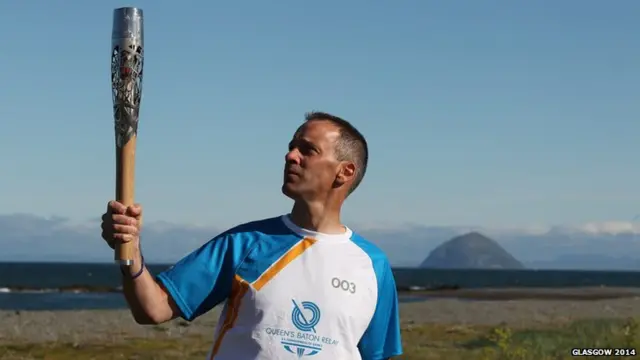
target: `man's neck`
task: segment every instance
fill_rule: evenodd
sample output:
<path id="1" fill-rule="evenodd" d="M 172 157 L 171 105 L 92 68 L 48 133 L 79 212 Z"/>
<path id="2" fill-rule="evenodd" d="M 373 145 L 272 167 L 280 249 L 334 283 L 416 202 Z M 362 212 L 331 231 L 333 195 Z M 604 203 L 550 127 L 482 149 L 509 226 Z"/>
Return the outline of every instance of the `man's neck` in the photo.
<path id="1" fill-rule="evenodd" d="M 340 234 L 345 232 L 347 230 L 340 220 L 340 209 L 332 209 L 324 204 L 318 203 L 304 203 L 300 201 L 296 201 L 291 212 L 291 221 L 298 226 L 305 229 L 327 234 Z"/>

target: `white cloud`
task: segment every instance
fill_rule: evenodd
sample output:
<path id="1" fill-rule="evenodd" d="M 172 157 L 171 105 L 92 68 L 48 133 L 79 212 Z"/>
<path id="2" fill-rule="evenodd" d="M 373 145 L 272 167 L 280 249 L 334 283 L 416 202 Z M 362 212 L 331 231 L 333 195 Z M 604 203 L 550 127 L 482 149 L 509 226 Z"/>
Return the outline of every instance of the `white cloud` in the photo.
<path id="1" fill-rule="evenodd" d="M 627 233 L 628 234 L 640 234 L 640 222 L 618 221 L 606 221 L 604 222 L 593 222 L 581 225 L 576 227 L 576 230 L 586 233 L 594 235 L 606 234 L 615 235 Z"/>
<path id="2" fill-rule="evenodd" d="M 581 224 L 551 225 L 537 224 L 514 226 L 487 227 L 481 226 L 422 226 L 418 225 L 400 226 L 378 226 L 360 227 L 370 231 L 383 231 L 387 230 L 392 231 L 402 230 L 425 229 L 433 230 L 438 229 L 442 230 L 445 229 L 457 234 L 463 234 L 473 231 L 477 231 L 487 235 L 502 236 L 511 236 L 522 235 L 539 236 L 552 233 L 569 235 L 579 233 L 590 235 L 608 235 L 631 234 L 640 234 L 640 221 L 617 221 L 590 222 Z"/>

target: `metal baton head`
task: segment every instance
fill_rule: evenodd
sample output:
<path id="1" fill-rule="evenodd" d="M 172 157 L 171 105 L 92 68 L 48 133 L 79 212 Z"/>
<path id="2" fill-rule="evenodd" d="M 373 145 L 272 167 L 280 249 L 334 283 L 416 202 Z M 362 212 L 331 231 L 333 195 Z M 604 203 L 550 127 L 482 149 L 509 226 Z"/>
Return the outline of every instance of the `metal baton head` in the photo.
<path id="1" fill-rule="evenodd" d="M 139 113 L 142 91 L 144 56 L 144 36 L 143 13 L 142 9 L 131 7 L 122 7 L 114 10 L 113 15 L 111 61 L 111 74 L 113 109 L 115 124 L 116 145 L 121 148 L 133 136 L 137 135 Z"/>

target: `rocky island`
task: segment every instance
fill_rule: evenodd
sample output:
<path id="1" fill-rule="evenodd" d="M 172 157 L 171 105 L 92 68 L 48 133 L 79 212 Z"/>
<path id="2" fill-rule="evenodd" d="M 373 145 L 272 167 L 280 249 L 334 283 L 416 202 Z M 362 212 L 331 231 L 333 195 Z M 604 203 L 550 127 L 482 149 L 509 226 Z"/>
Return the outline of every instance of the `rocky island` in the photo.
<path id="1" fill-rule="evenodd" d="M 420 266 L 422 268 L 453 269 L 508 269 L 512 270 L 525 269 L 525 266 L 503 248 L 494 240 L 487 237 L 477 232 L 472 232 L 458 236 L 443 243 L 430 252 L 430 253 Z"/>

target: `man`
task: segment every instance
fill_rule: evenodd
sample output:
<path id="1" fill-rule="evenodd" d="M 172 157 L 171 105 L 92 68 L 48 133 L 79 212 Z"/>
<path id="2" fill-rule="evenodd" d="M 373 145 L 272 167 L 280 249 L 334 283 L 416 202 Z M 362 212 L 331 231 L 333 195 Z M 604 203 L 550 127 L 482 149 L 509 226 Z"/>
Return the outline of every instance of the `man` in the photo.
<path id="1" fill-rule="evenodd" d="M 138 206 L 127 207 L 110 201 L 107 213 L 103 216 L 102 235 L 113 249 L 115 241 L 131 242 L 136 246 L 138 257 L 133 266 L 123 268 L 123 290 L 135 320 L 142 324 L 159 324 L 178 317 L 191 321 L 223 302 L 224 306 L 208 359 L 224 360 L 285 359 L 307 358 L 321 360 L 383 360 L 402 354 L 396 286 L 389 262 L 383 252 L 340 222 L 341 207 L 348 195 L 355 190 L 363 178 L 367 167 L 368 155 L 366 140 L 349 122 L 327 113 L 315 112 L 307 114 L 305 123 L 295 132 L 286 155 L 282 192 L 295 202 L 290 214 L 243 224 L 220 234 L 154 278 L 145 269 L 139 243 L 139 226 L 143 210 Z"/>

